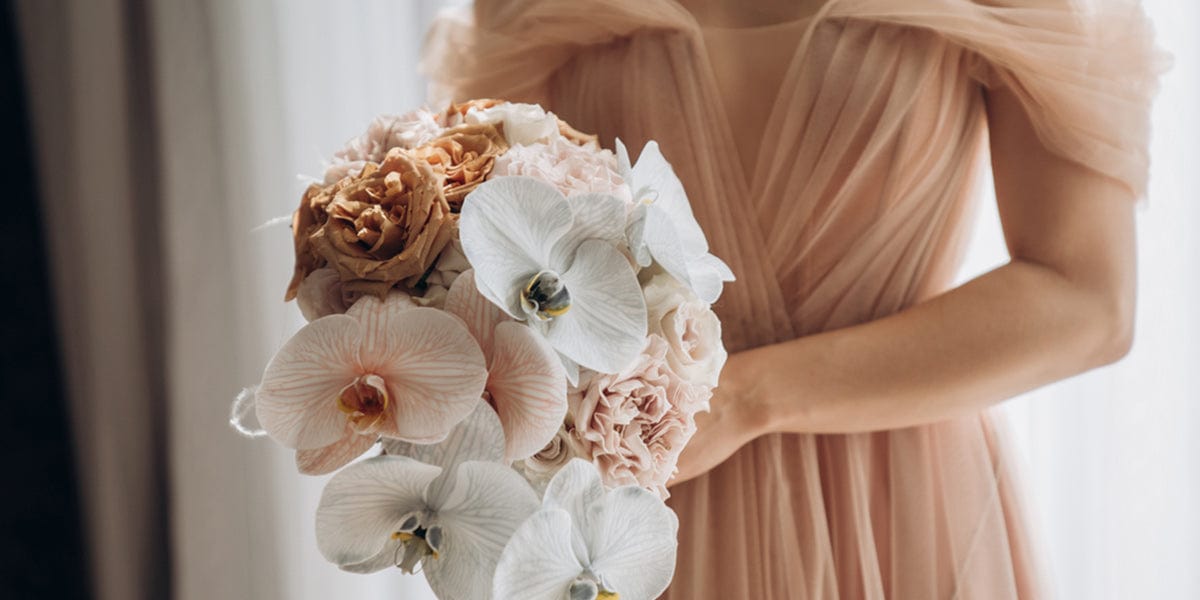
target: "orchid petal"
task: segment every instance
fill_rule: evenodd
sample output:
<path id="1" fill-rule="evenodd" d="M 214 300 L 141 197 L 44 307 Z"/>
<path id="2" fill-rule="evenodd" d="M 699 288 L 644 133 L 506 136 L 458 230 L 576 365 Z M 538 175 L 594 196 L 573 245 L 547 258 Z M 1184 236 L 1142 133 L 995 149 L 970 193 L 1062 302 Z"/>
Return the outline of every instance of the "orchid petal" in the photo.
<path id="1" fill-rule="evenodd" d="M 644 347 L 646 334 L 646 307 L 636 276 L 625 257 L 608 243 L 592 240 L 581 245 L 570 270 L 562 274 L 562 278 L 571 295 L 571 308 L 567 313 L 553 320 L 547 332 L 547 338 L 556 349 L 581 366 L 602 372 L 615 373 L 627 366 Z"/>
<path id="2" fill-rule="evenodd" d="M 389 568 L 397 566 L 405 543 L 398 539 L 394 539 L 389 536 L 383 548 L 373 556 L 360 562 L 350 563 L 338 566 L 342 570 L 353 573 L 362 574 L 374 573 Z"/>
<path id="3" fill-rule="evenodd" d="M 521 319 L 524 315 L 520 305 L 519 290 L 548 263 L 549 251 L 553 243 L 571 229 L 574 218 L 567 200 L 551 185 L 530 177 L 496 177 L 482 184 L 468 195 L 464 203 L 459 221 L 460 237 L 464 252 L 475 269 L 477 285 L 481 293 L 511 316 Z"/>
<path id="4" fill-rule="evenodd" d="M 504 322 L 495 327 L 495 342 L 487 388 L 503 426 L 506 440 L 506 460 L 511 461 L 527 458 L 542 449 L 553 437 L 561 426 L 567 409 L 565 373 L 555 351 L 544 338 L 522 324 L 514 322 Z"/>
<path id="5" fill-rule="evenodd" d="M 591 512 L 586 532 L 591 562 L 590 567 L 612 591 L 619 593 L 622 599 L 635 600 L 651 600 L 658 597 L 671 581 L 676 560 L 678 519 L 675 514 L 653 493 L 638 486 L 624 486 L 608 491 L 601 506 Z"/>
<path id="6" fill-rule="evenodd" d="M 564 370 L 568 385 L 573 386 L 573 387 L 578 385 L 580 376 L 580 367 L 576 362 L 558 352 L 559 361 Z"/>
<path id="7" fill-rule="evenodd" d="M 630 251 L 636 263 L 643 268 L 651 264 L 651 256 L 645 241 L 646 230 L 647 205 L 639 204 L 629 213 L 626 235 Z"/>
<path id="8" fill-rule="evenodd" d="M 344 434 L 346 417 L 337 407 L 336 400 L 342 389 L 357 377 L 360 330 L 357 320 L 344 315 L 331 315 L 315 320 L 302 328 L 286 342 L 267 366 L 256 398 L 256 414 L 263 427 L 274 440 L 288 448 L 307 449 L 322 448 L 340 440 Z"/>
<path id="9" fill-rule="evenodd" d="M 341 440 L 325 447 L 316 449 L 298 450 L 295 455 L 295 461 L 299 471 L 304 474 L 311 475 L 322 475 L 327 474 L 351 462 L 369 449 L 376 441 L 375 436 L 360 435 L 347 424 L 345 437 Z"/>
<path id="10" fill-rule="evenodd" d="M 510 319 L 497 305 L 487 299 L 477 288 L 473 270 L 468 270 L 461 273 L 450 287 L 445 300 L 445 310 L 463 320 L 471 334 L 475 337 L 490 364 L 491 361 L 494 330 L 497 325 Z"/>
<path id="11" fill-rule="evenodd" d="M 571 266 L 578 248 L 585 240 L 603 240 L 616 244 L 624 237 L 625 203 L 618 198 L 608 194 L 589 193 L 572 196 L 569 201 L 573 215 L 573 223 L 571 229 L 556 242 L 550 252 L 548 266 L 559 273 L 568 270 Z"/>
<path id="12" fill-rule="evenodd" d="M 416 307 L 409 296 L 402 292 L 392 292 L 383 300 L 371 295 L 363 296 L 347 310 L 346 314 L 359 322 L 361 327 L 360 363 L 369 369 L 381 362 L 388 361 L 394 354 L 398 340 L 394 338 L 393 324 L 401 319 L 404 312 Z"/>
<path id="13" fill-rule="evenodd" d="M 645 223 L 645 243 L 643 247 L 664 270 L 673 276 L 686 286 L 691 287 L 688 257 L 679 238 L 677 231 L 671 222 L 662 218 L 662 214 L 652 208 L 648 208 Z"/>
<path id="14" fill-rule="evenodd" d="M 460 598 L 485 599 L 490 597 L 496 564 L 505 545 L 519 525 L 538 508 L 537 495 L 525 480 L 511 468 L 499 464 L 473 461 L 457 465 L 455 481 L 446 497 L 437 502 L 430 498 L 431 507 L 437 512 L 430 526 L 441 526 L 444 538 L 439 549 L 440 557 L 423 561 L 423 569 L 431 587 L 440 598 Z"/>
<path id="15" fill-rule="evenodd" d="M 319 549 L 326 559 L 341 566 L 367 562 L 378 558 L 401 521 L 406 515 L 425 509 L 424 494 L 426 487 L 442 470 L 438 467 L 424 464 L 405 457 L 379 456 L 350 465 L 335 475 L 325 486 L 317 511 L 317 541 Z"/>
<path id="16" fill-rule="evenodd" d="M 615 153 L 617 160 L 619 173 L 624 181 L 628 184 L 632 184 L 632 166 L 629 154 L 626 146 L 620 138 L 615 138 Z"/>
<path id="17" fill-rule="evenodd" d="M 723 290 L 723 283 L 734 280 L 733 273 L 725 263 L 718 258 L 710 254 L 704 254 L 693 259 L 687 264 L 688 280 L 685 285 L 689 284 L 698 299 L 710 305 L 718 299 Z"/>
<path id="18" fill-rule="evenodd" d="M 493 598 L 519 598 L 525 600 L 560 600 L 566 597 L 571 583 L 585 570 L 576 557 L 571 547 L 572 523 L 569 513 L 559 509 L 543 509 L 528 518 L 515 532 L 501 554 L 496 570 Z"/>
<path id="19" fill-rule="evenodd" d="M 662 154 L 656 142 L 650 141 L 644 146 L 632 171 L 632 177 L 636 186 L 653 189 L 656 193 L 650 211 L 651 215 L 658 213 L 664 221 L 668 222 L 676 229 L 683 250 L 690 256 L 708 251 L 708 246 L 703 233 L 692 212 L 682 183 Z M 653 243 L 653 238 L 648 238 L 648 242 Z"/>
<path id="20" fill-rule="evenodd" d="M 432 444 L 415 444 L 385 439 L 383 445 L 388 455 L 406 456 L 418 461 L 448 469 L 464 462 L 471 461 L 501 462 L 504 457 L 504 436 L 500 420 L 495 411 L 485 402 L 477 398 L 472 412 L 460 422 L 453 429 L 442 441 Z"/>
<path id="21" fill-rule="evenodd" d="M 584 534 L 592 530 L 590 508 L 603 500 L 605 491 L 597 468 L 589 461 L 575 457 L 561 468 L 550 481 L 543 496 L 543 507 L 560 509 L 567 512 L 575 525 L 572 536 L 572 543 L 576 554 L 581 560 L 590 561 L 589 549 Z"/>
<path id="22" fill-rule="evenodd" d="M 396 310 L 385 304 L 382 310 L 364 324 L 364 329 L 373 329 L 363 337 L 370 337 L 371 343 L 364 343 L 362 359 L 364 369 L 384 378 L 393 404 L 392 421 L 379 432 L 384 436 L 418 443 L 431 443 L 443 439 L 454 426 L 473 410 L 483 391 L 486 380 L 486 363 L 478 344 L 459 319 L 441 310 L 419 307 Z"/>

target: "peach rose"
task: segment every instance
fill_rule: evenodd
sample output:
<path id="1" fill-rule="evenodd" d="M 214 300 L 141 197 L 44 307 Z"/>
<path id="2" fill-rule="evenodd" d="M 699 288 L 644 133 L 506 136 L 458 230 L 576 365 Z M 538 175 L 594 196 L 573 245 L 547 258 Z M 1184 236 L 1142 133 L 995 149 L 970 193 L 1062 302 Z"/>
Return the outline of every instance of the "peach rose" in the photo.
<path id="1" fill-rule="evenodd" d="M 674 474 L 679 454 L 695 432 L 694 413 L 707 404 L 710 392 L 707 387 L 690 385 L 671 370 L 666 360 L 668 344 L 661 336 L 651 335 L 643 352 L 633 364 L 617 374 L 595 374 L 569 393 L 568 430 L 573 452 L 597 465 L 606 486 L 636 484 L 656 492 L 665 499 L 668 495 L 666 484 Z"/>
<path id="2" fill-rule="evenodd" d="M 523 461 L 523 470 L 525 475 L 531 482 L 540 483 L 548 482 L 560 468 L 572 459 L 576 457 L 570 439 L 571 434 L 564 425 L 559 431 L 543 449 Z"/>
<path id="3" fill-rule="evenodd" d="M 293 217 L 293 231 L 296 259 L 294 275 L 287 293 L 287 300 L 294 298 L 303 279 L 316 269 L 327 266 L 338 270 L 343 293 L 370 294 L 383 298 L 389 289 L 401 282 L 415 283 L 428 269 L 455 233 L 457 220 L 443 194 L 443 176 L 425 161 L 416 158 L 407 150 L 396 148 L 388 152 L 381 164 L 368 162 L 360 174 L 346 177 L 331 185 L 309 187 Z"/>
<path id="4" fill-rule="evenodd" d="M 426 161 L 445 175 L 444 194 L 452 210 L 456 212 L 461 208 L 463 198 L 473 190 L 491 174 L 496 158 L 507 151 L 509 147 L 503 136 L 494 124 L 462 125 L 449 130 L 413 151 L 414 155 Z"/>
<path id="5" fill-rule="evenodd" d="M 594 134 L 585 134 L 577 130 L 565 121 L 558 119 L 558 128 L 561 136 L 572 143 L 577 145 L 599 150 L 600 146 L 598 136 Z"/>
<path id="6" fill-rule="evenodd" d="M 537 178 L 553 185 L 566 196 L 583 193 L 604 193 L 621 197 L 628 206 L 631 202 L 629 189 L 619 173 L 616 159 L 612 152 L 578 145 L 562 138 L 557 138 L 549 142 L 515 146 L 496 160 L 493 175 L 498 176 L 527 176 Z"/>
<path id="7" fill-rule="evenodd" d="M 438 124 L 434 114 L 426 110 L 418 109 L 402 115 L 382 115 L 374 119 L 366 131 L 362 135 L 347 142 L 346 146 L 335 154 L 325 172 L 324 180 L 325 184 L 331 184 L 346 176 L 359 173 L 367 162 L 380 163 L 390 149 L 398 147 L 410 149 L 424 144 L 442 133 L 442 126 Z"/>

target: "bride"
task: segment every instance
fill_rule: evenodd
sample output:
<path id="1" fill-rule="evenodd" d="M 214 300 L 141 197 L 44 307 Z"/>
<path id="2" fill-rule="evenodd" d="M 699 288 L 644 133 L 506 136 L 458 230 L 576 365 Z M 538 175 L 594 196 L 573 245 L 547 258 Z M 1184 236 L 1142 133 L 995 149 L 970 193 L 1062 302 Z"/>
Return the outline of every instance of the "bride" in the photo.
<path id="1" fill-rule="evenodd" d="M 1088 10 L 1067 0 L 479 0 L 472 11 L 438 22 L 428 40 L 425 70 L 446 100 L 488 96 L 543 104 L 577 127 L 636 148 L 654 137 L 679 174 L 716 254 L 727 260 L 737 276 L 716 306 L 731 355 L 709 413 L 683 456 L 670 503 L 680 518 L 679 561 L 668 599 L 944 598 L 1036 598 L 1046 593 L 1000 418 L 988 408 L 1019 393 L 1121 359 L 1131 343 L 1135 293 L 1134 205 L 1146 190 L 1149 103 L 1156 86 L 1156 54 L 1148 24 L 1135 3 L 1101 0 Z M 951 285 L 967 243 L 981 175 L 990 167 L 1011 262 L 958 287 Z"/>

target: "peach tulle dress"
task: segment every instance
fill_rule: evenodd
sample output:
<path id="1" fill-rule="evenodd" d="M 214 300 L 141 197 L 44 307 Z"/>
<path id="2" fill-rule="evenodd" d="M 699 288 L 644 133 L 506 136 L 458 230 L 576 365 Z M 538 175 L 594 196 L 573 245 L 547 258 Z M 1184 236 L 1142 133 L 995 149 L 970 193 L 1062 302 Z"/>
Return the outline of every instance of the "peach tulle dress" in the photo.
<path id="1" fill-rule="evenodd" d="M 1005 86 L 1018 96 L 1044 144 L 1058 154 L 1119 180 L 1141 198 L 1147 178 L 1148 107 L 1156 82 L 1158 56 L 1149 25 L 1137 3 L 1097 0 L 1086 7 L 1067 0 L 832 0 L 804 20 L 748 30 L 703 28 L 676 0 L 477 0 L 473 9 L 444 15 L 429 33 L 423 66 L 441 100 L 487 97 L 542 103 L 581 130 L 599 133 L 606 147 L 619 135 L 632 150 L 655 138 L 680 175 L 715 253 L 727 261 L 737 276 L 716 305 L 730 352 L 878 319 L 949 289 L 963 253 L 987 158 L 984 89 Z M 853 598 L 1036 598 L 1048 593 L 1024 514 L 1007 442 L 993 413 L 893 431 L 845 435 L 771 434 L 752 442 L 707 475 L 674 487 L 669 502 L 680 518 L 678 566 L 666 598 L 702 600 Z M 732 45 L 763 60 L 733 65 L 721 49 Z"/>

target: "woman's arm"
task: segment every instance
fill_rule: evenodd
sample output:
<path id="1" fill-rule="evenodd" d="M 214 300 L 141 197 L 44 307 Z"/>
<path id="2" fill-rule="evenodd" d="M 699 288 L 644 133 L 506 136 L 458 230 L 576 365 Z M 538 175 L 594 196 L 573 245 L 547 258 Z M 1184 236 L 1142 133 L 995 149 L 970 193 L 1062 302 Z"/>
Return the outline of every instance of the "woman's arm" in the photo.
<path id="1" fill-rule="evenodd" d="M 1000 217 L 1012 261 L 949 292 L 883 319 L 732 355 L 713 403 L 713 412 L 699 417 L 699 432 L 681 459 L 678 482 L 709 470 L 753 438 L 769 432 L 855 432 L 900 428 L 969 414 L 1030 389 L 1118 360 L 1127 353 L 1132 337 L 1135 296 L 1135 247 L 1134 206 L 1129 191 L 1118 183 L 1050 153 L 1042 146 L 1017 99 L 1006 91 L 991 92 L 987 102 L 993 166 Z"/>

